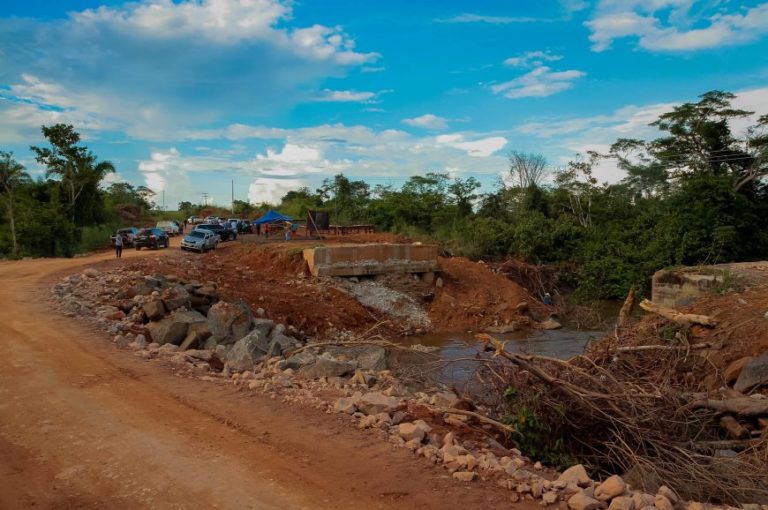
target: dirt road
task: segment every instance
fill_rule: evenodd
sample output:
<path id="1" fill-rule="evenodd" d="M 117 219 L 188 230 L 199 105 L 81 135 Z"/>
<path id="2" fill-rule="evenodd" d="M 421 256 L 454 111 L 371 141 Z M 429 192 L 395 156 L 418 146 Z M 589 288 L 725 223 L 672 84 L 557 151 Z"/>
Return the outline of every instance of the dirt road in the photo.
<path id="1" fill-rule="evenodd" d="M 52 259 L 0 263 L 0 509 L 27 508 L 240 508 L 268 509 L 331 508 L 509 508 L 508 492 L 481 484 L 462 485 L 448 478 L 447 473 L 375 437 L 373 432 L 353 429 L 339 417 L 243 393 L 230 386 L 180 378 L 113 346 L 105 337 L 75 320 L 51 313 L 48 293 L 54 278 L 85 265 L 108 266 L 126 261 L 112 261 L 110 253 L 75 259 Z M 178 249 L 156 252 L 126 250 L 125 259 L 143 256 L 174 256 Z"/>

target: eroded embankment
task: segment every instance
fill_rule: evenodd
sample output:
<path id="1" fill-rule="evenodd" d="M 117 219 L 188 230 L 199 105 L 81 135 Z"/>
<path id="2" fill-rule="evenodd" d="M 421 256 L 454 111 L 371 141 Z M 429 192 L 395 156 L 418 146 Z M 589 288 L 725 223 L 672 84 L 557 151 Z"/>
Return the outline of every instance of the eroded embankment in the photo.
<path id="1" fill-rule="evenodd" d="M 132 261 L 128 267 L 147 274 L 170 273 L 189 280 L 211 281 L 217 284 L 222 296 L 231 301 L 242 300 L 254 310 L 261 308 L 267 317 L 295 328 L 310 336 L 332 336 L 341 331 L 360 333 L 367 331 L 387 336 L 409 335 L 432 330 L 480 330 L 492 326 L 531 325 L 530 315 L 517 307 L 522 303 L 529 304 L 531 313 L 538 318 L 545 318 L 548 310 L 519 286 L 502 275 L 495 273 L 483 263 L 475 263 L 463 258 L 440 258 L 441 273 L 432 281 L 426 282 L 410 275 L 389 275 L 375 279 L 349 281 L 335 278 L 310 278 L 300 254 L 303 243 L 286 243 L 273 245 L 237 244 L 201 256 L 185 254 L 172 260 L 146 259 Z M 402 308 L 414 310 L 422 309 L 425 316 L 418 320 L 403 320 Z"/>

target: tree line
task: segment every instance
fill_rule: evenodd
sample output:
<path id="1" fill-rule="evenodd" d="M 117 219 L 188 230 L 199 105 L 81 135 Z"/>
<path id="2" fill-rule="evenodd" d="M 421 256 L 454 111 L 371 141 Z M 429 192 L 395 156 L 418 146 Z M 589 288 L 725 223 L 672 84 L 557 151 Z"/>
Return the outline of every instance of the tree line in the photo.
<path id="1" fill-rule="evenodd" d="M 313 191 L 306 187 L 288 192 L 274 208 L 301 219 L 309 208 L 328 211 L 334 224 L 372 223 L 377 229 L 438 240 L 451 253 L 482 259 L 517 257 L 533 263 L 558 264 L 561 283 L 584 298 L 619 298 L 632 286 L 646 290 L 652 272 L 670 266 L 768 258 L 768 115 L 763 115 L 740 136 L 733 131 L 733 122 L 754 114 L 731 106 L 735 95 L 715 90 L 699 97 L 698 101 L 676 106 L 653 123 L 662 136 L 653 140 L 618 139 L 606 154 L 589 153 L 552 172 L 541 155 L 515 151 L 510 154 L 508 173 L 489 193 L 480 193 L 480 183 L 474 178 L 452 178 L 446 173 L 431 172 L 411 177 L 400 187 L 370 184 L 338 174 Z M 69 255 L 86 247 L 119 223 L 131 222 L 147 215 L 152 205 L 152 190 L 120 182 L 103 189 L 103 178 L 115 169 L 108 161 L 100 161 L 85 147 L 71 125 L 42 127 L 50 146 L 30 148 L 47 170 L 45 178 L 33 181 L 9 153 L 0 153 L 0 191 L 4 205 L 0 230 L 0 253 L 8 255 Z M 627 174 L 618 183 L 600 183 L 594 175 L 597 165 L 611 162 Z M 271 204 L 255 206 L 245 201 L 234 201 L 235 215 L 256 216 Z M 183 201 L 178 208 L 185 216 L 201 212 L 202 206 Z"/>
<path id="2" fill-rule="evenodd" d="M 753 112 L 733 108 L 734 94 L 714 90 L 699 97 L 699 101 L 678 105 L 652 123 L 662 135 L 652 141 L 618 139 L 607 154 L 588 153 L 548 176 L 546 160 L 540 154 L 510 153 L 508 174 L 491 193 L 478 194 L 479 184 L 474 178 L 453 179 L 441 172 L 412 177 L 400 188 L 374 186 L 338 175 L 313 192 L 306 187 L 286 194 L 278 206 L 286 213 L 302 216 L 307 209 L 327 209 L 336 222 L 370 222 L 380 229 L 439 239 L 450 252 L 478 259 L 517 257 L 532 263 L 558 264 L 561 284 L 583 298 L 622 298 L 630 287 L 648 290 L 650 274 L 663 267 L 768 258 L 768 115 L 763 115 L 739 137 L 732 130 L 733 121 L 753 116 Z M 627 175 L 618 183 L 600 183 L 594 175 L 597 165 L 612 162 Z"/>
<path id="3" fill-rule="evenodd" d="M 80 136 L 72 125 L 56 124 L 42 127 L 42 132 L 49 145 L 41 147 L 35 146 L 29 147 L 38 162 L 46 168 L 45 176 L 34 181 L 11 152 L 0 151 L 0 200 L 3 206 L 0 210 L 0 255 L 12 257 L 35 256 L 69 256 L 103 246 L 116 228 L 146 220 L 152 206 L 151 197 L 155 194 L 144 186 L 135 187 L 125 182 L 113 183 L 104 188 L 105 178 L 116 170 L 110 161 L 101 160 L 81 142 Z"/>

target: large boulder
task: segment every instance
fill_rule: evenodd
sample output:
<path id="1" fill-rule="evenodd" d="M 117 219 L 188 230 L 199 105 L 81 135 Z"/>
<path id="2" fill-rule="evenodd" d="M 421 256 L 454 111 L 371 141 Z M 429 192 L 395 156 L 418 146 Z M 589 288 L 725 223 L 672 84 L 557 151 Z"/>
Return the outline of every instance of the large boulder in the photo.
<path id="1" fill-rule="evenodd" d="M 365 370 L 375 371 L 379 371 L 387 369 L 387 351 L 383 347 L 371 345 L 358 345 L 354 346 L 329 346 L 324 349 L 335 358 L 352 360 L 357 362 L 358 368 Z"/>
<path id="2" fill-rule="evenodd" d="M 247 306 L 242 301 L 237 303 L 219 302 L 210 307 L 208 314 L 208 322 L 212 334 L 211 339 L 218 344 L 233 344 L 250 332 L 253 321 L 253 317 L 251 312 Z"/>
<path id="3" fill-rule="evenodd" d="M 178 345 L 184 340 L 191 325 L 206 322 L 206 318 L 202 314 L 193 311 L 177 311 L 160 321 L 147 323 L 147 328 L 153 341 L 159 344 L 171 344 Z"/>
<path id="4" fill-rule="evenodd" d="M 212 335 L 207 322 L 196 322 L 189 325 L 186 336 L 180 345 L 180 350 L 184 350 L 190 348 L 198 348 L 204 346 L 207 339 Z"/>
<path id="5" fill-rule="evenodd" d="M 261 318 L 254 318 L 252 326 L 254 330 L 258 330 L 264 337 L 269 337 L 272 331 L 275 326 L 275 322 L 273 320 Z"/>
<path id="6" fill-rule="evenodd" d="M 594 495 L 598 500 L 605 501 L 611 500 L 611 499 L 624 494 L 628 487 L 621 477 L 617 475 L 613 475 L 605 480 L 595 488 Z"/>
<path id="7" fill-rule="evenodd" d="M 380 392 L 370 392 L 362 396 L 356 403 L 357 408 L 364 413 L 368 415 L 375 415 L 383 412 L 392 413 L 400 408 L 400 401 L 395 397 L 388 396 Z"/>
<path id="8" fill-rule="evenodd" d="M 582 464 L 577 464 L 567 469 L 558 477 L 558 481 L 569 483 L 573 483 L 579 486 L 585 486 L 589 484 L 591 480 L 584 467 Z"/>
<path id="9" fill-rule="evenodd" d="M 583 493 L 580 492 L 575 494 L 570 498 L 568 500 L 568 508 L 571 510 L 597 510 L 604 507 L 604 503 L 594 499 Z"/>
<path id="10" fill-rule="evenodd" d="M 166 313 L 166 309 L 162 300 L 152 300 L 145 303 L 142 307 L 142 309 L 147 318 L 152 321 L 157 321 L 163 318 Z"/>
<path id="11" fill-rule="evenodd" d="M 163 298 L 166 308 L 170 311 L 175 310 L 182 307 L 189 308 L 191 307 L 191 303 L 190 294 L 183 285 L 177 284 L 172 288 L 164 291 Z"/>
<path id="12" fill-rule="evenodd" d="M 281 368 L 286 369 L 290 368 L 294 370 L 299 370 L 305 367 L 312 365 L 316 362 L 317 357 L 313 354 L 307 351 L 302 351 L 286 359 L 281 366 Z"/>
<path id="13" fill-rule="evenodd" d="M 334 358 L 329 353 L 324 353 L 315 359 L 314 363 L 305 366 L 301 368 L 300 372 L 310 378 L 333 377 L 339 377 L 348 375 L 354 372 L 356 368 L 356 364 L 352 362 L 339 360 Z"/>
<path id="14" fill-rule="evenodd" d="M 293 350 L 301 346 L 300 342 L 294 338 L 280 333 L 272 335 L 270 344 L 267 353 L 267 357 L 271 357 L 284 355 Z"/>
<path id="15" fill-rule="evenodd" d="M 253 369 L 254 364 L 265 357 L 266 339 L 259 330 L 254 330 L 236 342 L 226 354 L 226 363 L 229 368 L 234 371 L 243 371 Z"/>
<path id="16" fill-rule="evenodd" d="M 735 390 L 743 393 L 759 387 L 768 384 L 768 350 L 759 356 L 746 363 L 741 370 L 734 386 Z"/>

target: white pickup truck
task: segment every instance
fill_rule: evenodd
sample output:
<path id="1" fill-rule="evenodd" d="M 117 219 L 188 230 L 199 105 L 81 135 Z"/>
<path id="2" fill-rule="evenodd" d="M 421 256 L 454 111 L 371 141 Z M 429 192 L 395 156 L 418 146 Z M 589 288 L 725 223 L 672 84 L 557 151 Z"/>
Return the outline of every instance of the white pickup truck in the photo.
<path id="1" fill-rule="evenodd" d="M 180 232 L 180 228 L 178 224 L 174 221 L 161 221 L 157 223 L 155 227 L 163 230 L 170 236 L 177 236 Z"/>

